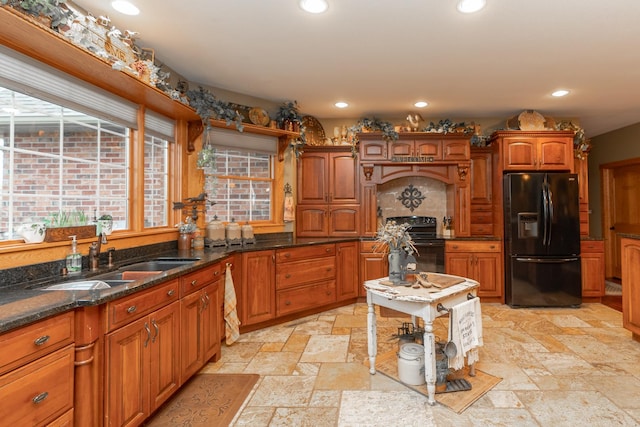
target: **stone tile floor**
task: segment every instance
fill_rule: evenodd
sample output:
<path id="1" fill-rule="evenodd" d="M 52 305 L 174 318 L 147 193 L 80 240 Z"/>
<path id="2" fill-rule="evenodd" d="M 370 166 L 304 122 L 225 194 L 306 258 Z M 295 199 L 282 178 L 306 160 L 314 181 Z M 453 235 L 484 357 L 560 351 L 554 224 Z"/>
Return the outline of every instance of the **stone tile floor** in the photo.
<path id="1" fill-rule="evenodd" d="M 442 405 L 428 406 L 424 396 L 381 374 L 370 375 L 363 363 L 367 356 L 366 319 L 366 304 L 358 303 L 280 325 L 241 335 L 240 341 L 229 347 L 223 346 L 221 360 L 206 366 L 203 372 L 240 373 L 257 373 L 262 376 L 234 421 L 233 426 L 457 426 L 640 426 L 640 343 L 633 341 L 630 332 L 622 328 L 622 313 L 600 304 L 584 304 L 578 309 L 514 309 L 498 304 L 483 304 L 484 345 L 477 368 L 504 380 L 459 415 Z M 378 354 L 397 348 L 397 341 L 384 339 L 392 336 L 407 318 L 378 316 Z M 446 337 L 446 318 L 436 322 L 436 333 L 443 341 Z"/>

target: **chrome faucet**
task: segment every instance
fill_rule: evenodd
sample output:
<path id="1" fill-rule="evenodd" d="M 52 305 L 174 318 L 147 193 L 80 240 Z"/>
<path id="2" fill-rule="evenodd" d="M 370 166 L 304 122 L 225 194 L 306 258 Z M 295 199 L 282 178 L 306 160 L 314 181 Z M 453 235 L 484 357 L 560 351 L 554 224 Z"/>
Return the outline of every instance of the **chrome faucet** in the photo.
<path id="1" fill-rule="evenodd" d="M 99 260 L 101 249 L 101 244 L 108 244 L 107 238 L 105 232 L 102 232 L 96 242 L 91 243 L 89 253 L 89 271 L 97 271 L 99 268 Z"/>

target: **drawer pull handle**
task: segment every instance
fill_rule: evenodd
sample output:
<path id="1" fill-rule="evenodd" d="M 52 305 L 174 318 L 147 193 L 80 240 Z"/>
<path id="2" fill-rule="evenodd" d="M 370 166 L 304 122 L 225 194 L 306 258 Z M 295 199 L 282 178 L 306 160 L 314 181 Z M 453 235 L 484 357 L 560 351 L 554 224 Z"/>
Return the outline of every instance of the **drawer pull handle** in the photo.
<path id="1" fill-rule="evenodd" d="M 152 324 L 155 330 L 155 334 L 152 339 L 152 343 L 155 343 L 156 340 L 159 335 L 159 327 L 154 318 L 152 321 Z"/>
<path id="2" fill-rule="evenodd" d="M 285 277 L 286 279 L 287 277 L 287 279 L 291 277 L 291 275 L 290 274 L 286 274 Z"/>
<path id="3" fill-rule="evenodd" d="M 191 285 L 194 286 L 198 285 L 197 284 L 197 279 L 195 279 L 191 281 Z"/>
<path id="4" fill-rule="evenodd" d="M 50 338 L 50 336 L 46 335 L 44 335 L 34 340 L 34 344 L 37 346 L 40 346 L 45 344 Z"/>
<path id="5" fill-rule="evenodd" d="M 176 290 L 172 289 L 168 291 L 167 294 L 170 298 L 171 297 L 175 294 L 175 291 Z"/>
<path id="6" fill-rule="evenodd" d="M 490 249 L 495 249 L 495 246 L 494 245 L 490 245 Z"/>
<path id="7" fill-rule="evenodd" d="M 285 305 L 289 306 L 290 304 L 291 306 L 291 301 L 287 300 L 286 302 L 285 300 Z"/>
<path id="8" fill-rule="evenodd" d="M 32 398 L 32 401 L 34 404 L 38 404 L 44 401 L 48 396 L 48 392 L 43 392 L 39 394 Z"/>
<path id="9" fill-rule="evenodd" d="M 329 296 L 333 293 L 330 291 L 326 291 L 326 295 Z"/>
<path id="10" fill-rule="evenodd" d="M 127 313 L 131 314 L 135 312 L 137 309 L 138 308 L 134 305 L 132 306 L 131 306 L 127 309 Z"/>
<path id="11" fill-rule="evenodd" d="M 327 267 L 326 271 L 329 272 L 333 269 L 331 267 Z"/>

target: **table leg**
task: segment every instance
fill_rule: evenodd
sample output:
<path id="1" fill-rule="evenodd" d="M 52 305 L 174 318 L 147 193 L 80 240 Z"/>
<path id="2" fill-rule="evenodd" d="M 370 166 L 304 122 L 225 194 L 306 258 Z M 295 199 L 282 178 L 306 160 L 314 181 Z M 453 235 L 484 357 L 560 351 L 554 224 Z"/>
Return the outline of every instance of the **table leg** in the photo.
<path id="1" fill-rule="evenodd" d="M 368 300 L 367 303 L 368 304 L 367 325 L 368 349 L 369 360 L 370 368 L 369 367 L 370 374 L 376 374 L 375 361 L 377 353 L 377 333 L 376 318 L 374 306 L 375 305 Z"/>
<path id="2" fill-rule="evenodd" d="M 436 373 L 436 358 L 435 339 L 433 331 L 433 324 L 432 320 L 423 317 L 424 323 L 424 330 L 423 341 L 425 353 L 425 377 L 428 396 L 428 404 L 435 405 Z"/>

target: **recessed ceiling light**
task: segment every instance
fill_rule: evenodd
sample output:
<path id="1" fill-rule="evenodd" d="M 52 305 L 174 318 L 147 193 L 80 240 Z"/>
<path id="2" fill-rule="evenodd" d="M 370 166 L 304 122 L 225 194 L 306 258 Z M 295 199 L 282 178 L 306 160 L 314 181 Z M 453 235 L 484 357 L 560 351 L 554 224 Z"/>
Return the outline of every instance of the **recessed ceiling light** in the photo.
<path id="1" fill-rule="evenodd" d="M 348 103 L 344 102 L 336 102 L 334 105 L 338 108 L 344 108 L 348 107 Z"/>
<path id="2" fill-rule="evenodd" d="M 123 0 L 114 0 L 111 4 L 114 9 L 119 12 L 128 15 L 138 15 L 140 12 L 139 8 L 133 4 L 127 1 Z"/>
<path id="3" fill-rule="evenodd" d="M 415 103 L 414 106 L 418 108 L 423 108 L 427 106 L 429 104 L 425 101 L 419 101 Z"/>
<path id="4" fill-rule="evenodd" d="M 328 2 L 325 0 L 300 0 L 299 4 L 302 9 L 310 13 L 318 14 L 325 12 L 328 8 Z"/>
<path id="5" fill-rule="evenodd" d="M 465 13 L 473 13 L 478 11 L 484 8 L 486 4 L 486 0 L 460 0 L 458 3 L 457 8 L 460 12 Z"/>
<path id="6" fill-rule="evenodd" d="M 567 90 L 557 90 L 552 93 L 552 96 L 557 97 L 562 97 L 568 94 L 570 92 Z"/>

